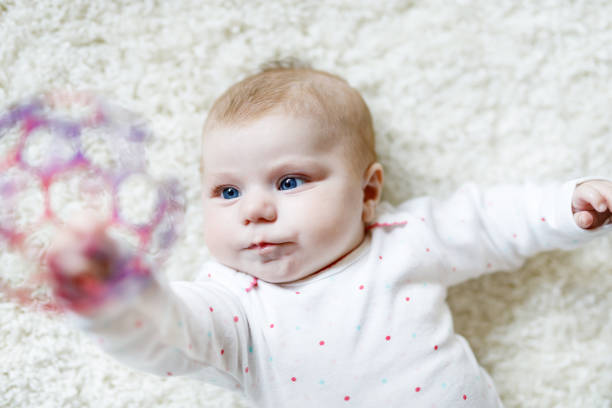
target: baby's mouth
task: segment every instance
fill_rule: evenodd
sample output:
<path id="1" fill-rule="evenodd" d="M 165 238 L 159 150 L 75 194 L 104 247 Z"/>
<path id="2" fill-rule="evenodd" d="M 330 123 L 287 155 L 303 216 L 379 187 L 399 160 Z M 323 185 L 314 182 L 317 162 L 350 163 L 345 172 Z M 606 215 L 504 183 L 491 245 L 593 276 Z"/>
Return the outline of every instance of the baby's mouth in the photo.
<path id="1" fill-rule="evenodd" d="M 245 248 L 249 250 L 256 249 L 262 249 L 270 247 L 279 246 L 284 244 L 286 243 L 280 243 L 262 242 L 257 242 L 259 243 L 254 243 L 249 246 L 250 247 Z"/>
<path id="2" fill-rule="evenodd" d="M 245 249 L 250 253 L 255 255 L 259 257 L 265 261 L 270 261 L 287 255 L 293 252 L 291 248 L 293 247 L 292 242 L 267 242 L 263 241 L 261 242 L 253 243 Z"/>

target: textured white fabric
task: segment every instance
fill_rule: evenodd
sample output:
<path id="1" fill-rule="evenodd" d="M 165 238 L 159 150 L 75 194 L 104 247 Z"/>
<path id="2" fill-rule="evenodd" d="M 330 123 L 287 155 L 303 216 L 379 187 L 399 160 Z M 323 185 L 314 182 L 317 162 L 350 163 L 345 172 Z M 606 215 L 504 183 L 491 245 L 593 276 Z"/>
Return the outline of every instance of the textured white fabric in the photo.
<path id="1" fill-rule="evenodd" d="M 433 0 L 429 1 L 312 0 L 183 0 L 179 1 L 127 0 L 0 0 L 0 105 L 5 106 L 38 91 L 48 89 L 96 90 L 147 119 L 158 140 L 148 148 L 147 160 L 153 174 L 177 176 L 186 188 L 189 206 L 183 234 L 164 270 L 170 280 L 194 280 L 201 264 L 210 257 L 203 244 L 198 155 L 201 126 L 213 100 L 229 86 L 269 60 L 293 56 L 340 75 L 362 92 L 374 116 L 378 154 L 385 168 L 385 199 L 396 204 L 420 195 L 448 195 L 468 180 L 485 185 L 570 179 L 587 174 L 612 176 L 610 123 L 612 70 L 612 1 Z M 456 331 L 468 340 L 480 362 L 492 376 L 505 407 L 612 407 L 612 279 L 610 256 L 612 240 L 607 236 L 575 251 L 545 253 L 532 258 L 517 272 L 488 275 L 448 289 Z M 235 393 L 182 378 L 160 378 L 127 369 L 100 351 L 94 342 L 57 320 L 0 302 L 0 406 L 14 408 L 55 407 L 189 407 L 236 408 L 246 405 Z M 17 257 L 0 249 L 0 274 L 18 282 L 28 270 Z M 135 193 L 131 209 L 138 211 L 142 201 Z M 70 198 L 58 195 L 58 204 Z"/>
<path id="2" fill-rule="evenodd" d="M 495 187 L 483 193 L 471 183 L 445 201 L 425 197 L 408 201 L 395 209 L 388 205 L 370 229 L 361 245 L 329 268 L 294 283 L 274 284 L 261 281 L 251 289 L 252 277 L 212 261 L 206 264 L 197 282 L 176 282 L 169 285 L 155 279 L 135 298 L 131 297 L 89 317 L 76 319 L 78 326 L 93 334 L 104 349 L 131 366 L 163 376 L 186 375 L 244 393 L 254 407 L 282 407 L 339 406 L 344 402 L 357 407 L 389 406 L 450 407 L 474 407 L 489 408 L 502 406 L 489 376 L 480 366 L 464 338 L 454 333 L 451 313 L 446 302 L 447 287 L 485 273 L 519 268 L 526 258 L 544 250 L 573 248 L 601 234 L 612 231 L 612 224 L 589 232 L 578 227 L 573 219 L 571 201 L 576 181 L 564 185 Z"/>

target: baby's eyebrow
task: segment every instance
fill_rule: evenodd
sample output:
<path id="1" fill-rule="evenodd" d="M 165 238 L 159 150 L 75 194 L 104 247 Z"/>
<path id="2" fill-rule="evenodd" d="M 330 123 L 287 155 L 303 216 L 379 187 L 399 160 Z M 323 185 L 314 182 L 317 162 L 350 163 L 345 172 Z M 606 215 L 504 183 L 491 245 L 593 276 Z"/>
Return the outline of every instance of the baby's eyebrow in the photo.
<path id="1" fill-rule="evenodd" d="M 309 168 L 317 166 L 320 166 L 320 164 L 317 160 L 313 159 L 295 158 L 289 159 L 284 159 L 277 162 L 271 162 L 269 167 L 272 172 L 281 172 L 284 170 L 294 170 L 300 168 Z"/>
<path id="2" fill-rule="evenodd" d="M 204 178 L 212 183 L 223 182 L 230 182 L 238 179 L 238 176 L 234 172 L 228 171 L 218 171 L 214 172 L 210 171 L 204 171 L 203 174 Z"/>

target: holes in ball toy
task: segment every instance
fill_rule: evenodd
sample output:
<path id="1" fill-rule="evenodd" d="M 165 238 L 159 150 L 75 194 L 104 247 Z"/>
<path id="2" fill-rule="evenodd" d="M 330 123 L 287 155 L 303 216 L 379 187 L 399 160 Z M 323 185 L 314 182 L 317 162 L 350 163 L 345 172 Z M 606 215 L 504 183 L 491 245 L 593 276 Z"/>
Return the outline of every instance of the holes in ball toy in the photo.
<path id="1" fill-rule="evenodd" d="M 25 253 L 18 251 L 12 251 L 8 243 L 0 239 L 0 288 L 4 286 L 13 287 L 20 286 L 27 282 L 30 276 L 34 275 L 36 272 L 36 265 L 32 263 L 31 259 L 26 258 Z M 0 295 L 2 295 L 2 291 L 0 290 Z"/>
<path id="2" fill-rule="evenodd" d="M 133 142 L 126 140 L 127 135 L 121 134 L 127 131 L 118 127 L 104 126 L 98 126 L 83 128 L 81 134 L 82 149 L 84 157 L 101 170 L 110 173 L 118 173 L 122 171 L 142 171 L 145 167 L 145 159 L 144 148 L 142 144 Z"/>
<path id="3" fill-rule="evenodd" d="M 13 167 L 0 174 L 0 238 L 9 241 L 19 240 L 21 236 L 27 233 L 42 221 L 45 213 L 44 195 L 40 179 L 18 168 Z"/>
<path id="4" fill-rule="evenodd" d="M 22 252 L 27 259 L 36 260 L 42 263 L 46 261 L 45 257 L 53 241 L 57 237 L 59 230 L 58 225 L 47 222 L 32 230 L 25 239 L 22 245 Z"/>
<path id="5" fill-rule="evenodd" d="M 57 234 L 57 226 L 48 223 L 31 230 L 29 235 L 25 235 L 19 251 L 11 250 L 7 242 L 0 241 L 0 297 L 14 301 L 24 306 L 33 305 L 43 307 L 51 303 L 51 289 L 44 279 L 43 271 L 46 264 L 46 254 Z"/>
<path id="6" fill-rule="evenodd" d="M 74 122 L 78 122 L 82 124 L 86 124 L 96 120 L 100 113 L 99 104 L 93 94 L 86 92 L 65 91 L 57 90 L 41 95 L 45 103 L 42 112 L 46 117 L 58 117 L 69 118 Z"/>
<path id="7" fill-rule="evenodd" d="M 109 129 L 100 127 L 82 129 L 81 135 L 83 154 L 91 163 L 106 171 L 110 169 L 117 169 L 120 164 L 119 153 L 117 149 L 117 142 L 109 132 Z"/>
<path id="8" fill-rule="evenodd" d="M 61 168 L 69 163 L 77 154 L 76 138 L 79 134 L 79 128 L 70 123 L 53 123 L 49 122 L 35 127 L 29 133 L 21 152 L 21 157 L 24 164 L 29 167 L 43 171 L 50 171 Z"/>
<path id="9" fill-rule="evenodd" d="M 121 220 L 131 226 L 140 226 L 150 224 L 154 222 L 158 207 L 158 189 L 157 185 L 148 175 L 141 173 L 135 173 L 125 177 L 117 187 L 117 203 L 118 215 Z"/>
<path id="10" fill-rule="evenodd" d="M 49 188 L 49 195 L 50 207 L 52 211 L 59 220 L 64 223 L 70 222 L 75 215 L 85 212 L 94 213 L 102 221 L 110 221 L 112 214 L 112 188 L 102 176 L 92 171 L 87 171 L 80 169 L 75 169 L 62 174 L 53 179 L 53 181 Z"/>

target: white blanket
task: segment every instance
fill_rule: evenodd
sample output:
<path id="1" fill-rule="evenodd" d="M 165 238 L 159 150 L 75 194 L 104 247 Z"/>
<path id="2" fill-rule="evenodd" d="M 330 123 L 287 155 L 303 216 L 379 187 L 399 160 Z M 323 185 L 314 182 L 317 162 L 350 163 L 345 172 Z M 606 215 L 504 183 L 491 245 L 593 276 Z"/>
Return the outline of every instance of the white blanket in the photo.
<path id="1" fill-rule="evenodd" d="M 201 234 L 203 220 L 199 206 L 198 155 L 201 126 L 208 109 L 224 89 L 270 60 L 294 57 L 344 77 L 364 95 L 375 119 L 377 150 L 386 171 L 385 199 L 395 203 L 422 194 L 447 195 L 465 181 L 475 181 L 485 185 L 504 182 L 564 180 L 584 175 L 612 176 L 612 2 L 560 1 L 452 1 L 261 0 L 155 1 L 101 0 L 0 0 L 0 103 L 2 108 L 40 90 L 93 90 L 147 118 L 157 138 L 147 151 L 152 174 L 177 176 L 186 188 L 189 207 L 183 234 L 166 266 L 169 279 L 192 279 L 208 255 Z M 491 373 L 506 407 L 612 407 L 612 295 L 611 236 L 572 252 L 542 254 L 529 261 L 521 270 L 484 277 L 451 289 L 449 296 L 457 330 L 469 340 L 483 366 Z M 182 378 L 159 378 L 125 368 L 100 352 L 92 341 L 60 322 L 0 301 L 0 407 L 22 408 L 39 407 L 246 407 L 242 398 L 222 389 Z M 0 275 L 14 278 L 24 273 L 8 253 L 0 253 Z"/>

